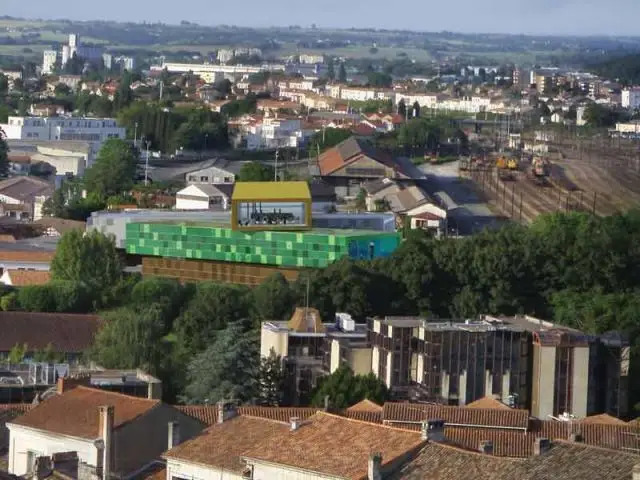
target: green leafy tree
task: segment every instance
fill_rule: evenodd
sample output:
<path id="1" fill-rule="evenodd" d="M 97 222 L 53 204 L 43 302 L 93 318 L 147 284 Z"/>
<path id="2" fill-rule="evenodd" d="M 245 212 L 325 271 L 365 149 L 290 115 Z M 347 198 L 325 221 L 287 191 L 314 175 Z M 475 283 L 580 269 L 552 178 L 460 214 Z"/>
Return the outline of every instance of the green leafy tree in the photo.
<path id="1" fill-rule="evenodd" d="M 245 164 L 240 168 L 238 181 L 245 182 L 269 182 L 274 180 L 275 173 L 274 168 L 257 161 L 253 161 Z"/>
<path id="2" fill-rule="evenodd" d="M 56 363 L 61 363 L 64 359 L 64 355 L 60 354 L 61 353 L 55 351 L 52 344 L 50 342 L 44 349 L 33 352 L 33 361 L 37 362 Z"/>
<path id="3" fill-rule="evenodd" d="M 275 273 L 270 276 L 259 285 L 252 290 L 253 302 L 254 316 L 260 320 L 280 320 L 288 318 L 292 312 L 292 306 L 294 303 L 294 293 L 285 277 L 280 273 Z"/>
<path id="4" fill-rule="evenodd" d="M 16 309 L 17 303 L 17 292 L 11 292 L 4 295 L 0 298 L 0 308 L 4 311 L 11 311 Z"/>
<path id="5" fill-rule="evenodd" d="M 370 72 L 367 76 L 367 82 L 371 87 L 375 87 L 390 88 L 392 84 L 393 80 L 391 76 L 387 74 L 378 72 Z"/>
<path id="6" fill-rule="evenodd" d="M 419 101 L 415 101 L 412 108 L 412 113 L 413 117 L 419 117 L 420 115 L 420 110 L 421 108 L 419 103 L 417 102 Z"/>
<path id="7" fill-rule="evenodd" d="M 232 285 L 220 284 L 209 282 L 200 282 L 195 287 L 195 292 L 180 316 L 176 321 L 176 331 L 182 347 L 188 354 L 193 355 L 203 350 L 215 341 L 218 333 L 226 327 L 228 323 L 249 317 L 250 311 L 249 297 L 250 293 L 247 288 Z"/>
<path id="8" fill-rule="evenodd" d="M 258 349 L 258 339 L 254 331 L 250 330 L 245 322 L 238 321 L 231 323 L 217 335 L 216 339 L 207 349 L 195 356 L 188 366 L 187 373 L 187 383 L 184 399 L 187 403 L 203 404 L 233 399 L 242 402 L 247 402 L 255 399 L 259 392 L 258 372 L 260 363 Z"/>
<path id="9" fill-rule="evenodd" d="M 154 375 L 158 374 L 161 370 L 168 353 L 168 346 L 165 340 L 165 328 L 162 309 L 153 303 L 143 308 L 134 309 L 126 307 L 104 313 L 102 317 L 105 323 L 97 335 L 94 348 L 91 355 L 97 363 L 106 368 L 140 368 Z"/>
<path id="10" fill-rule="evenodd" d="M 337 145 L 343 141 L 353 136 L 352 132 L 348 129 L 336 128 L 325 128 L 324 131 L 315 132 L 309 139 L 309 145 L 314 146 L 318 145 L 321 151 L 324 151 Z"/>
<path id="11" fill-rule="evenodd" d="M 323 406 L 327 396 L 329 400 L 329 404 L 331 408 L 340 409 L 346 408 L 359 402 L 365 399 L 381 404 L 388 398 L 388 392 L 384 383 L 372 374 L 364 376 L 355 375 L 348 365 L 343 364 L 329 376 L 323 379 L 320 385 L 316 390 L 312 399 L 312 404 L 316 406 Z"/>
<path id="12" fill-rule="evenodd" d="M 70 88 L 69 86 L 65 84 L 60 83 L 56 85 L 54 89 L 54 93 L 56 97 L 64 97 L 72 93 Z"/>
<path id="13" fill-rule="evenodd" d="M 131 145 L 125 141 L 120 139 L 112 138 L 104 142 L 93 165 L 86 170 L 84 179 L 86 188 L 89 192 L 94 194 L 101 198 L 107 198 L 128 191 L 133 187 L 137 166 L 137 160 Z"/>
<path id="14" fill-rule="evenodd" d="M 21 345 L 19 344 L 14 345 L 9 352 L 7 359 L 9 364 L 18 364 L 22 363 L 28 351 L 28 345 L 25 343 Z"/>
<path id="15" fill-rule="evenodd" d="M 52 279 L 57 280 L 64 280 L 80 283 L 97 292 L 104 292 L 107 288 L 115 285 L 121 279 L 123 266 L 121 259 L 116 249 L 113 237 L 108 237 L 95 230 L 86 233 L 79 230 L 73 230 L 64 234 L 57 246 L 55 255 L 51 263 Z"/>
<path id="16" fill-rule="evenodd" d="M 158 277 L 145 277 L 134 285 L 130 294 L 131 300 L 130 304 L 132 308 L 146 308 L 146 306 L 153 304 L 159 308 L 168 333 L 172 326 L 172 322 L 179 314 L 181 309 L 188 297 L 188 293 L 187 288 L 183 287 L 177 280 Z"/>
<path id="17" fill-rule="evenodd" d="M 258 393 L 258 402 L 263 405 L 270 406 L 279 406 L 285 403 L 284 394 L 286 387 L 285 383 L 286 375 L 283 366 L 283 359 L 279 356 L 271 349 L 269 356 L 261 358 L 258 376 L 259 380 Z"/>

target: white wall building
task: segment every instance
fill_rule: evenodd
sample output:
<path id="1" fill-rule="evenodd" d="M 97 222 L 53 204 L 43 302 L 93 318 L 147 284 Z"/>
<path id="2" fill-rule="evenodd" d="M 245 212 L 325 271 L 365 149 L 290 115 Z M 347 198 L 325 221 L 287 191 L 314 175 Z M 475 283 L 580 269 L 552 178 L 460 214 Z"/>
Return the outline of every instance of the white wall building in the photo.
<path id="1" fill-rule="evenodd" d="M 228 210 L 231 198 L 232 184 L 227 184 L 218 186 L 203 184 L 198 185 L 190 185 L 176 193 L 176 210 Z"/>
<path id="2" fill-rule="evenodd" d="M 301 118 L 290 118 L 264 117 L 263 121 L 254 124 L 250 124 L 243 128 L 240 133 L 240 140 L 246 142 L 246 148 L 251 150 L 277 148 L 280 147 L 297 147 L 303 139 L 302 122 Z"/>
<path id="3" fill-rule="evenodd" d="M 634 87 L 622 90 L 621 95 L 621 103 L 623 108 L 636 109 L 640 107 L 640 87 Z"/>
<path id="4" fill-rule="evenodd" d="M 42 75 L 49 75 L 53 73 L 57 58 L 58 53 L 54 50 L 45 50 L 43 53 Z"/>
<path id="5" fill-rule="evenodd" d="M 88 142 L 91 146 L 92 154 L 97 153 L 102 143 L 110 138 L 117 138 L 124 139 L 126 135 L 125 128 L 118 126 L 115 119 L 105 118 L 73 117 L 22 117 L 12 116 L 8 118 L 8 123 L 0 125 L 6 135 L 7 139 L 26 140 L 71 141 L 81 141 Z"/>
<path id="6" fill-rule="evenodd" d="M 300 55 L 299 56 L 299 62 L 302 64 L 316 64 L 320 63 L 320 64 L 324 63 L 324 56 L 322 55 L 306 54 L 302 54 Z"/>

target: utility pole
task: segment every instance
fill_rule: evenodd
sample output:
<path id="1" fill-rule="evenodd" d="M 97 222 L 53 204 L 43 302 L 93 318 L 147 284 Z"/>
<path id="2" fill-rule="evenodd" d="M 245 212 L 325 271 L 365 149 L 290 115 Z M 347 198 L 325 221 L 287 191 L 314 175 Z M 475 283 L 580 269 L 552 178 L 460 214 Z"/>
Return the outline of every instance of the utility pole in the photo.
<path id="1" fill-rule="evenodd" d="M 144 185 L 148 187 L 148 177 L 149 157 L 149 150 L 150 144 L 151 142 L 147 140 L 146 143 L 146 149 L 145 168 L 145 178 Z"/>
<path id="2" fill-rule="evenodd" d="M 276 182 L 278 181 L 278 177 L 277 173 L 278 163 L 279 149 L 276 149 L 275 154 L 275 159 L 274 178 L 274 182 Z"/>
<path id="3" fill-rule="evenodd" d="M 134 147 L 137 147 L 137 136 L 138 122 L 135 122 L 134 137 Z"/>

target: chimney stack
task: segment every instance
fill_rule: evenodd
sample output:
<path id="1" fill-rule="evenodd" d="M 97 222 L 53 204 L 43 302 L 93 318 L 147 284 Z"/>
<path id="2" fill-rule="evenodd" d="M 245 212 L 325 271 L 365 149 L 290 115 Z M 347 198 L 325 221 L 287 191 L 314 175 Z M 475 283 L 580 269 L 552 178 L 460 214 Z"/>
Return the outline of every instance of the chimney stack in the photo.
<path id="1" fill-rule="evenodd" d="M 173 421 L 168 423 L 168 449 L 171 449 L 180 443 L 180 427 L 179 423 Z"/>
<path id="2" fill-rule="evenodd" d="M 290 423 L 291 431 L 297 431 L 300 426 L 300 418 L 298 417 L 291 417 L 290 419 Z"/>
<path id="3" fill-rule="evenodd" d="M 549 450 L 551 446 L 551 441 L 547 438 L 536 438 L 534 444 L 534 450 L 533 455 L 537 456 L 545 454 Z"/>
<path id="4" fill-rule="evenodd" d="M 368 473 L 367 480 L 382 480 L 381 466 L 382 464 L 382 457 L 381 453 L 373 453 L 369 456 L 368 463 Z"/>
<path id="5" fill-rule="evenodd" d="M 114 419 L 114 407 L 109 405 L 110 406 L 103 406 L 99 407 L 100 421 L 100 436 L 103 442 L 102 459 L 102 480 L 109 480 L 111 473 L 111 458 L 112 438 Z"/>
<path id="6" fill-rule="evenodd" d="M 229 402 L 222 400 L 217 403 L 217 423 L 222 423 L 236 416 L 236 410 L 235 405 L 231 402 Z"/>
<path id="7" fill-rule="evenodd" d="M 426 421 L 422 425 L 422 440 L 426 440 L 434 442 L 443 442 L 445 438 L 444 435 L 444 430 L 445 422 L 440 419 L 431 419 Z"/>
<path id="8" fill-rule="evenodd" d="M 489 455 L 493 455 L 494 450 L 494 446 L 492 441 L 490 440 L 484 440 L 480 442 L 479 451 L 482 453 Z"/>

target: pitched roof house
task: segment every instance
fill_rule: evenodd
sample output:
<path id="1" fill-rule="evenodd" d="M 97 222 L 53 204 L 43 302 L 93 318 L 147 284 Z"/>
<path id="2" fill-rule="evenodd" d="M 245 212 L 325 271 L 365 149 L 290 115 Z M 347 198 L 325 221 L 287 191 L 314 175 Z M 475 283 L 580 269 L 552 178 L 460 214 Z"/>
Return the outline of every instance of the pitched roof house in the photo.
<path id="1" fill-rule="evenodd" d="M 301 472 L 316 479 L 367 479 L 370 472 L 385 476 L 400 467 L 405 460 L 420 449 L 425 443 L 421 433 L 377 425 L 322 412 L 318 412 L 305 420 L 296 418 L 283 422 L 236 414 L 232 411 L 227 411 L 228 417 L 218 416 L 223 420 L 191 440 L 165 453 L 167 464 L 168 477 L 190 478 L 194 476 L 216 478 L 221 475 L 226 479 L 251 478 L 255 480 L 265 480 L 275 478 L 288 478 Z"/>
<path id="2" fill-rule="evenodd" d="M 77 459 L 76 476 L 80 470 L 101 474 L 104 480 L 114 477 L 128 477 L 154 463 L 164 450 L 197 434 L 204 427 L 200 422 L 157 400 L 151 400 L 85 387 L 79 386 L 60 395 L 54 396 L 7 424 L 10 434 L 10 446 L 8 460 L 9 472 L 16 475 L 24 475 L 34 470 L 37 458 L 64 453 L 75 453 Z"/>
<path id="3" fill-rule="evenodd" d="M 0 312 L 0 355 L 7 354 L 14 346 L 27 344 L 28 348 L 28 353 L 45 349 L 50 345 L 54 352 L 64 355 L 66 360 L 72 363 L 81 357 L 93 344 L 94 339 L 101 325 L 100 317 L 95 315 L 30 312 L 7 312 Z"/>

